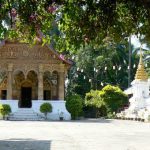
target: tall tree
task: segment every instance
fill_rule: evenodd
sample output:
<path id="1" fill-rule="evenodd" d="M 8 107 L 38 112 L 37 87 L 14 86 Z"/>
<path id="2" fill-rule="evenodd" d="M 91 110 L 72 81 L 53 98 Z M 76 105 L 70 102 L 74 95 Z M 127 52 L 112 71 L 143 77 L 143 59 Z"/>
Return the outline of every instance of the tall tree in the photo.
<path id="1" fill-rule="evenodd" d="M 103 86 L 108 84 L 117 85 L 123 89 L 127 88 L 128 84 L 128 68 L 129 70 L 128 63 L 128 45 L 127 43 L 117 44 L 114 43 L 113 45 L 107 44 L 109 45 L 100 45 L 99 48 L 95 48 L 95 47 L 91 45 L 87 45 L 78 50 L 77 55 L 75 59 L 76 64 L 75 65 L 73 71 L 71 69 L 70 74 L 71 86 L 75 93 L 76 92 L 84 96 L 84 94 L 90 91 L 90 89 L 101 89 Z M 137 53 L 133 53 L 131 57 L 131 81 L 133 80 L 138 62 L 139 61 Z M 75 86 L 73 88 L 71 85 Z M 133 45 L 132 48 L 133 50 Z"/>
<path id="2" fill-rule="evenodd" d="M 43 41 L 43 43 L 49 42 L 51 40 L 56 41 L 57 45 L 56 46 L 63 50 L 67 49 L 68 50 L 77 50 L 82 44 L 87 43 L 91 43 L 100 44 L 103 39 L 107 39 L 108 37 L 117 41 L 120 41 L 125 38 L 130 36 L 132 34 L 141 35 L 145 35 L 145 39 L 149 40 L 150 34 L 149 30 L 150 28 L 150 0 L 140 0 L 136 1 L 130 0 L 92 0 L 94 1 L 86 0 L 23 0 L 0 0 L 0 38 L 16 38 L 21 40 L 25 40 L 31 42 L 36 38 Z M 53 31 L 54 23 L 58 30 L 56 35 L 52 33 L 56 28 Z"/>

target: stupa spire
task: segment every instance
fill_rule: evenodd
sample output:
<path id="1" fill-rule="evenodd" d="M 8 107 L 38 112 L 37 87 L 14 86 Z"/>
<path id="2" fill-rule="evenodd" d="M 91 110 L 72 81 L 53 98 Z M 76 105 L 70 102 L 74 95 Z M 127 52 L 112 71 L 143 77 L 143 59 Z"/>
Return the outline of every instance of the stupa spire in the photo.
<path id="1" fill-rule="evenodd" d="M 135 78 L 136 80 L 147 81 L 148 79 L 148 75 L 146 71 L 145 70 L 142 56 L 142 46 L 141 44 L 140 51 L 140 58 L 138 67 L 136 73 Z"/>

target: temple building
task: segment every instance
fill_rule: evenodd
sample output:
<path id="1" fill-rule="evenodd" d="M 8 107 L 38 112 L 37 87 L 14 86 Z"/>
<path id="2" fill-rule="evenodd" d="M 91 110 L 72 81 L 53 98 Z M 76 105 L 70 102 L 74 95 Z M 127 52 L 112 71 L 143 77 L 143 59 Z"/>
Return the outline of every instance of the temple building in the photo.
<path id="1" fill-rule="evenodd" d="M 66 109 L 65 105 L 64 96 L 65 80 L 68 70 L 71 66 L 72 62 L 65 60 L 63 56 L 59 55 L 52 47 L 46 45 L 42 47 L 40 43 L 32 46 L 28 44 L 15 42 L 6 41 L 0 48 L 0 103 L 9 104 L 12 110 L 12 118 L 18 117 L 22 113 L 22 118 L 25 118 L 25 113 L 28 117 L 28 112 L 32 112 L 40 114 L 40 110 L 39 110 L 41 103 L 48 102 L 52 104 L 53 109 L 52 113 L 49 114 L 49 118 L 55 120 L 59 119 L 59 113 L 63 114 L 64 119 L 68 120 L 70 119 L 70 115 Z"/>
<path id="2" fill-rule="evenodd" d="M 128 109 L 125 110 L 118 114 L 118 116 L 125 117 L 123 118 L 127 118 L 138 119 L 136 118 L 144 119 L 146 121 L 150 121 L 150 80 L 148 79 L 148 75 L 146 71 L 145 72 L 144 64 L 142 58 L 142 53 L 140 49 L 140 59 L 138 67 L 136 72 L 135 79 L 131 84 L 132 86 L 126 90 L 125 91 L 126 94 L 132 94 L 132 96 L 129 100 L 130 104 Z"/>

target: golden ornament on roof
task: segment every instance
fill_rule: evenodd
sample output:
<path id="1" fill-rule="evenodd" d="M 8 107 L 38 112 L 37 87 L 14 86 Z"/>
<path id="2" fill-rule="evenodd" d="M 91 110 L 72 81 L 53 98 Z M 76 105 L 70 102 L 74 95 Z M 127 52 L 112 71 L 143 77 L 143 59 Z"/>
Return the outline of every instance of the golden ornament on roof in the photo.
<path id="1" fill-rule="evenodd" d="M 140 47 L 140 59 L 138 67 L 136 73 L 135 78 L 136 80 L 147 81 L 148 79 L 148 75 L 146 71 L 145 70 L 143 61 L 142 56 L 142 51 Z"/>

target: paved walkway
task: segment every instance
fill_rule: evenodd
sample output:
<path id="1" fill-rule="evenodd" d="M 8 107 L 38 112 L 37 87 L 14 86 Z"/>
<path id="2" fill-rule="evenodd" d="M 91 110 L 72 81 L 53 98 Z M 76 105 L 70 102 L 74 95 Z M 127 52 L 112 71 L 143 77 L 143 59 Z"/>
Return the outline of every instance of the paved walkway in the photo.
<path id="1" fill-rule="evenodd" d="M 12 122 L 8 121 L 0 121 L 0 150 L 150 150 L 150 123 L 146 123 L 130 121 L 108 120 L 90 120 L 88 121 L 61 122 L 39 122 L 19 121 L 21 122 L 16 121 Z"/>

